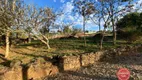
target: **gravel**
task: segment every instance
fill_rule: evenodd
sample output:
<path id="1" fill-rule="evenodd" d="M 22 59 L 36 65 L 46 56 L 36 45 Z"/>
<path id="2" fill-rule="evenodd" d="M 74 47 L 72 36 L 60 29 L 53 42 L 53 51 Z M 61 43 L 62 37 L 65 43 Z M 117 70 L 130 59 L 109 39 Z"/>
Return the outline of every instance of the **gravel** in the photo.
<path id="1" fill-rule="evenodd" d="M 142 80 L 142 54 L 137 54 L 139 55 L 132 56 L 128 56 L 123 59 L 120 57 L 118 62 L 111 63 L 107 62 L 101 62 L 95 63 L 91 65 L 90 65 L 87 67 L 82 67 L 81 69 L 74 71 L 68 71 L 60 72 L 59 74 L 49 77 L 48 77 L 43 80 L 118 80 L 117 76 L 116 75 L 117 71 L 121 68 L 127 68 L 130 72 L 131 76 L 130 74 L 130 80 Z M 125 57 L 122 57 L 123 58 Z"/>

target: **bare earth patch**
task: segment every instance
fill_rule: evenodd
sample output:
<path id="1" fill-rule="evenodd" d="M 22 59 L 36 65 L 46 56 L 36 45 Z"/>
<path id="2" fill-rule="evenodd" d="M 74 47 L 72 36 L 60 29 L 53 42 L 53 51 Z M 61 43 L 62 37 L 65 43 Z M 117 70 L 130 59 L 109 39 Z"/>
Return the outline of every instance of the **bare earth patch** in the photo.
<path id="1" fill-rule="evenodd" d="M 62 72 L 58 74 L 55 76 L 50 77 L 43 80 L 118 80 L 116 75 L 117 71 L 121 68 L 128 68 L 131 74 L 130 80 L 141 80 L 142 78 L 142 64 L 141 66 L 142 62 L 142 54 L 137 54 L 139 55 L 124 57 L 126 58 L 122 57 L 121 57 L 117 63 L 98 62 L 98 63 L 91 65 L 87 67 L 84 67 L 79 70 L 75 71 L 70 71 Z"/>

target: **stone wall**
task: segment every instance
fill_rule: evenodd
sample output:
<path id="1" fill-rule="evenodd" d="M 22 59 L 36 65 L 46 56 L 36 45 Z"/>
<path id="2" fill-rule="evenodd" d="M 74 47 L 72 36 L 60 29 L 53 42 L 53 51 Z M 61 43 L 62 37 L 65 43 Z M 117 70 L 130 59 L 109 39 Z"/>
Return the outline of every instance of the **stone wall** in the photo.
<path id="1" fill-rule="evenodd" d="M 103 55 L 103 51 L 98 51 L 100 52 L 91 53 L 87 53 L 77 56 L 67 56 L 62 58 L 62 62 L 60 62 L 60 66 L 61 64 L 64 71 L 70 70 L 74 70 L 78 69 L 82 66 L 88 66 L 90 64 L 94 64 L 94 63 L 99 61 Z"/>
<path id="2" fill-rule="evenodd" d="M 103 52 L 99 51 L 101 52 L 92 53 L 82 54 L 81 57 L 81 65 L 84 66 L 88 66 L 90 64 L 94 64 L 92 63 L 98 62 L 103 54 Z"/>
<path id="3" fill-rule="evenodd" d="M 65 56 L 67 57 L 63 57 L 63 63 L 59 63 L 62 64 L 63 68 L 63 70 L 75 70 L 80 68 L 80 56 Z"/>
<path id="4" fill-rule="evenodd" d="M 71 70 L 75 70 L 78 69 L 83 66 L 88 66 L 89 64 L 93 64 L 103 59 L 103 60 L 107 61 L 107 59 L 112 60 L 110 59 L 115 58 L 115 60 L 117 56 L 126 55 L 130 55 L 130 53 L 130 51 L 132 55 L 134 55 L 136 51 L 141 50 L 141 45 L 139 46 L 132 47 L 130 46 L 120 47 L 116 49 L 108 50 L 104 51 L 100 51 L 93 53 L 87 53 L 76 56 L 66 56 L 59 58 L 54 58 L 57 64 L 55 65 L 54 61 L 51 60 L 51 61 L 44 60 L 43 58 L 37 58 L 33 63 L 32 61 L 29 65 L 23 66 L 20 61 L 12 62 L 10 65 L 10 67 L 7 67 L 3 69 L 0 68 L 0 80 L 32 80 L 39 79 L 43 77 L 45 77 L 59 73 L 59 69 L 60 71 L 61 69 L 65 71 Z M 126 53 L 128 53 L 129 51 L 129 54 Z"/>
<path id="5" fill-rule="evenodd" d="M 3 71 L 2 75 L 1 73 L 0 76 L 0 80 L 33 80 L 42 78 L 48 76 L 53 75 L 59 73 L 59 70 L 63 69 L 61 70 L 65 71 L 72 70 L 76 70 L 80 68 L 82 67 L 80 66 L 86 66 L 90 64 L 92 64 L 98 61 L 101 57 L 103 53 L 104 52 L 98 52 L 94 53 L 88 53 L 76 56 L 65 56 L 60 58 L 59 57 L 57 61 L 59 61 L 58 64 L 58 65 L 53 64 L 53 62 L 51 61 L 46 61 L 42 58 L 38 58 L 34 61 L 28 65 L 24 66 L 22 65 L 21 67 L 21 63 L 20 61 L 13 63 L 11 63 L 12 67 L 7 69 L 7 71 Z M 1 72 L 3 70 L 0 70 L 0 74 Z"/>
<path id="6" fill-rule="evenodd" d="M 0 80 L 23 80 L 22 73 L 22 67 L 20 66 L 17 67 L 9 68 L 6 72 L 1 75 L 0 74 L 1 78 Z"/>
<path id="7" fill-rule="evenodd" d="M 35 63 L 30 64 L 28 69 L 27 70 L 27 78 L 30 79 L 36 79 L 44 77 L 51 75 L 57 74 L 59 72 L 57 66 L 54 66 L 51 62 L 47 61 L 43 60 L 45 59 L 39 58 L 34 62 Z"/>

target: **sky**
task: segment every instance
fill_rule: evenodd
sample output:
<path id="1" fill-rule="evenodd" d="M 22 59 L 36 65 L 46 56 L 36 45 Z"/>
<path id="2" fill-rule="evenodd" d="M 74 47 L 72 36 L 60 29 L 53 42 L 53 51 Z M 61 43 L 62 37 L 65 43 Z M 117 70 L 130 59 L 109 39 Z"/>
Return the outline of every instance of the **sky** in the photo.
<path id="1" fill-rule="evenodd" d="M 64 22 L 64 24 L 68 24 L 73 23 L 73 25 L 77 28 L 81 28 L 82 30 L 82 25 L 83 19 L 81 15 L 80 17 L 80 15 L 76 13 L 74 16 L 72 13 L 73 8 L 74 10 L 73 1 L 74 0 L 25 0 L 23 1 L 27 4 L 34 5 L 36 5 L 36 7 L 44 7 L 42 8 L 47 7 L 54 8 L 52 9 L 56 12 L 63 10 L 64 14 L 65 15 L 62 15 L 57 18 L 55 23 L 58 24 L 62 24 L 60 23 Z M 92 31 L 96 30 L 94 31 L 98 31 L 98 29 L 99 29 L 97 25 L 96 25 L 91 21 L 87 21 L 86 26 L 86 30 Z M 142 0 L 134 0 L 140 4 L 142 4 Z M 136 8 L 140 6 L 136 6 L 138 5 L 134 3 L 134 8 Z M 101 22 L 101 25 L 103 25 L 103 22 Z M 121 9 L 123 6 L 120 6 Z M 142 8 L 141 11 L 139 12 L 142 12 Z"/>

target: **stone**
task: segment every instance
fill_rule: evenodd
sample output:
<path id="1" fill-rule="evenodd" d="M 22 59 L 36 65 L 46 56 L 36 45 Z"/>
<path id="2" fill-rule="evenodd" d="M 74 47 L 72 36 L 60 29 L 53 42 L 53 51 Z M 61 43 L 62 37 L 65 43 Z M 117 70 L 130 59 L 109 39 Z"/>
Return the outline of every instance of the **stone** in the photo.
<path id="1" fill-rule="evenodd" d="M 23 80 L 23 73 L 22 75 L 23 71 L 22 73 L 22 67 L 20 66 L 16 66 L 18 67 L 9 68 L 9 70 L 8 70 L 4 73 L 3 74 L 2 76 L 1 74 L 1 80 Z"/>
<path id="2" fill-rule="evenodd" d="M 37 59 L 37 61 L 35 61 L 35 63 L 30 64 L 28 70 L 27 71 L 28 79 L 38 79 L 51 75 L 57 74 L 59 71 L 57 66 L 52 65 L 52 63 L 47 61 L 45 63 L 43 59 Z"/>
<path id="3" fill-rule="evenodd" d="M 104 52 L 103 51 L 99 51 L 95 53 L 95 62 L 99 61 L 104 55 Z"/>
<path id="4" fill-rule="evenodd" d="M 34 79 L 41 78 L 47 76 L 47 74 L 45 74 L 50 72 L 50 70 L 45 71 L 47 70 L 45 69 L 40 66 L 35 65 L 31 65 L 28 69 L 27 73 L 28 77 L 28 79 Z"/>
<path id="5" fill-rule="evenodd" d="M 63 57 L 63 63 L 62 64 L 63 70 L 67 71 L 65 70 L 75 70 L 80 68 L 81 67 L 80 64 L 81 63 L 80 60 L 80 56 L 65 56 L 67 57 Z"/>
<path id="6" fill-rule="evenodd" d="M 93 53 L 88 53 L 86 54 L 82 54 L 81 57 L 81 62 L 82 66 L 88 66 L 89 64 L 93 64 L 95 61 L 95 54 Z"/>

